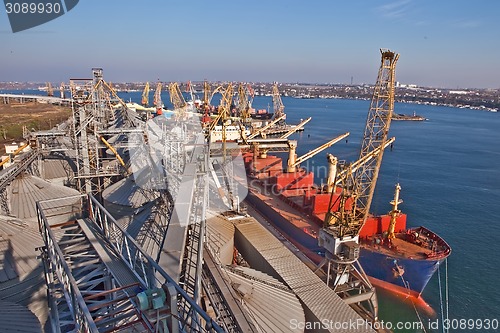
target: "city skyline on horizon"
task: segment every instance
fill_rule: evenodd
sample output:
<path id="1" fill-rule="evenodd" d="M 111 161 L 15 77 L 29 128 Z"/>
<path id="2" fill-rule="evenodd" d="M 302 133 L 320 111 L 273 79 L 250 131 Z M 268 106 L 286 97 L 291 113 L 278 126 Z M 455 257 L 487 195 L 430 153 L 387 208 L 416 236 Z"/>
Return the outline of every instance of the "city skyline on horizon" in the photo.
<path id="1" fill-rule="evenodd" d="M 254 81 L 232 80 L 213 80 L 215 81 L 206 80 L 208 83 L 218 83 L 222 84 L 229 83 L 260 84 L 271 85 L 275 83 L 279 85 L 291 85 L 324 86 L 374 86 L 376 82 L 362 82 L 358 83 L 342 82 L 288 82 L 266 81 Z M 149 81 L 111 81 L 107 80 L 105 74 L 103 79 L 108 82 L 114 85 L 138 85 L 142 87 L 148 82 L 151 90 L 155 90 L 155 86 L 157 82 L 168 83 L 176 82 L 180 84 L 186 84 L 189 82 L 192 84 L 202 84 L 205 80 L 196 80 L 174 81 L 163 80 Z M 500 88 L 486 88 L 464 87 L 445 87 L 423 86 L 404 82 L 396 81 L 396 88 L 417 89 L 440 89 L 453 91 L 454 90 L 500 90 Z M 40 88 L 48 83 L 51 83 L 54 90 L 57 90 L 61 83 L 68 84 L 70 80 L 91 80 L 91 74 L 84 78 L 70 78 L 65 81 L 60 82 L 56 81 L 0 81 L 0 84 L 36 85 Z"/>
<path id="2" fill-rule="evenodd" d="M 363 0 L 353 3 L 336 3 L 325 0 L 312 2 L 275 0 L 271 2 L 255 1 L 251 4 L 225 1 L 215 2 L 193 1 L 188 4 L 179 0 L 166 3 L 153 0 L 139 2 L 111 0 L 102 1 L 86 0 L 64 15 L 39 27 L 13 34 L 10 30 L 6 13 L 0 14 L 0 35 L 4 46 L 0 52 L 0 60 L 3 64 L 0 78 L 1 82 L 68 82 L 71 78 L 91 76 L 91 67 L 103 67 L 105 80 L 113 82 L 200 81 L 266 82 L 327 84 L 374 84 L 380 63 L 379 48 L 387 48 L 401 55 L 396 72 L 396 80 L 404 84 L 414 84 L 420 87 L 455 89 L 483 88 L 500 89 L 500 47 L 492 41 L 499 40 L 500 32 L 495 25 L 496 13 L 500 12 L 500 3 L 482 1 L 474 3 L 465 0 L 434 2 L 427 0 L 403 0 L 374 2 Z"/>

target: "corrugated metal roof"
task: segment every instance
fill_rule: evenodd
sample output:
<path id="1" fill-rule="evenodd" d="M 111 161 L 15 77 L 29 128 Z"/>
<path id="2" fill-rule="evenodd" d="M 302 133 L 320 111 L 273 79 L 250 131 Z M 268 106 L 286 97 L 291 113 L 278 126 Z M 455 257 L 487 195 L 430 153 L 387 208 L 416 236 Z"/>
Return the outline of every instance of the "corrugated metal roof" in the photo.
<path id="1" fill-rule="evenodd" d="M 223 269 L 231 281 L 231 285 L 240 297 L 243 304 L 250 313 L 253 321 L 263 332 L 304 332 L 296 326 L 291 325 L 292 320 L 296 320 L 297 322 L 304 323 L 305 319 L 304 311 L 300 302 L 293 292 L 286 286 L 276 279 L 262 272 L 246 267 L 229 267 L 225 266 Z"/>
<path id="2" fill-rule="evenodd" d="M 267 263 L 290 288 L 311 312 L 315 318 L 308 318 L 314 320 L 332 320 L 339 323 L 354 323 L 363 318 L 348 305 L 298 258 L 252 217 L 233 221 L 237 230 L 235 239 L 238 248 L 239 243 L 251 252 L 244 257 L 253 267 Z M 339 330 L 343 332 L 375 332 L 368 328 L 364 326 Z M 329 331 L 338 332 L 334 327 L 328 327 Z"/>
<path id="3" fill-rule="evenodd" d="M 233 224 L 219 215 L 214 215 L 207 212 L 206 230 L 207 234 L 207 244 L 212 253 L 212 255 L 217 257 L 219 263 L 224 264 L 231 264 L 232 262 L 234 243 L 234 233 L 235 229 Z"/>
<path id="4" fill-rule="evenodd" d="M 19 221 L 0 218 L 0 283 L 32 272 L 36 267 L 40 265 L 40 261 L 36 258 L 35 247 L 42 246 L 43 242 L 38 230 L 31 227 L 27 224 L 21 224 Z"/>
<path id="5" fill-rule="evenodd" d="M 28 308 L 36 315 L 41 323 L 45 323 L 48 316 L 48 306 L 46 296 L 46 287 L 43 268 L 41 262 L 37 257 L 38 253 L 35 248 L 44 245 L 36 223 L 32 221 L 23 221 L 13 218 L 0 216 L 0 233 L 1 237 L 0 246 L 0 277 L 0 301 L 12 302 Z M 2 332 L 3 324 L 0 319 L 0 332 Z M 23 316 L 14 319 L 22 321 Z M 60 238 L 60 233 L 56 233 L 56 237 Z"/>
<path id="6" fill-rule="evenodd" d="M 18 304 L 11 302 L 4 301 L 0 301 L 0 332 L 10 333 L 12 332 L 27 333 L 42 332 L 42 328 L 40 323 L 35 315 L 27 308 Z"/>
<path id="7" fill-rule="evenodd" d="M 23 174 L 18 177 L 9 185 L 8 194 L 11 210 L 11 214 L 21 219 L 31 218 L 36 217 L 36 212 L 35 203 L 38 201 L 45 200 L 68 197 L 79 195 L 79 192 L 73 189 L 48 182 L 40 178 L 26 174 Z M 71 204 L 70 202 L 66 202 L 66 204 Z"/>
<path id="8" fill-rule="evenodd" d="M 44 159 L 43 162 L 43 179 L 48 179 L 67 178 L 73 173 L 68 161 L 61 159 Z"/>

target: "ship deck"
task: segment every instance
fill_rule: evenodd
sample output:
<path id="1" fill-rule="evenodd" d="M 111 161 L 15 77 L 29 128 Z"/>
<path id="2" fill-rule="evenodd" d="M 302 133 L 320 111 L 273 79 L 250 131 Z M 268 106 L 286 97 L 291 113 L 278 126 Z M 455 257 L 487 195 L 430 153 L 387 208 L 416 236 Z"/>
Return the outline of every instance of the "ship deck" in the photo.
<path id="1" fill-rule="evenodd" d="M 431 234 L 431 237 L 421 234 L 418 238 L 413 241 L 406 239 L 410 236 L 405 233 L 398 233 L 389 245 L 386 241 L 382 241 L 382 235 L 375 235 L 361 241 L 362 246 L 368 249 L 372 249 L 378 252 L 393 256 L 398 256 L 402 258 L 406 258 L 420 260 L 435 260 L 441 257 L 446 257 L 449 253 L 449 246 L 443 241 L 434 234 Z M 432 235 L 437 238 L 439 239 L 432 239 Z"/>
<path id="2" fill-rule="evenodd" d="M 369 241 L 368 242 L 363 242 L 362 246 L 366 248 L 370 248 L 375 250 L 378 252 L 393 256 L 396 255 L 401 257 L 410 258 L 421 260 L 427 259 L 432 252 L 431 250 L 422 247 L 399 238 L 392 239 L 392 247 L 388 247 L 384 245 L 378 245 Z"/>
<path id="3" fill-rule="evenodd" d="M 312 218 L 306 218 L 302 212 L 286 203 L 268 189 L 264 185 L 259 182 L 249 182 L 248 189 L 261 200 L 271 207 L 291 223 L 305 232 L 316 238 L 320 228 L 318 224 L 314 222 Z"/>

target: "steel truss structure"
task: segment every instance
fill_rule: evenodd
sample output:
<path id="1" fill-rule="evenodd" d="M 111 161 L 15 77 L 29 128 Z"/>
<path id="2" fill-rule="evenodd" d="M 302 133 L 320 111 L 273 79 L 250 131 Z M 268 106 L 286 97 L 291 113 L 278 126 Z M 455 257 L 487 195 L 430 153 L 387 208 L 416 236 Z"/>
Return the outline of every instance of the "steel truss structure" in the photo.
<path id="1" fill-rule="evenodd" d="M 182 288 L 169 277 L 165 272 L 135 241 L 131 236 L 118 225 L 114 219 L 91 194 L 85 196 L 38 202 L 37 207 L 39 225 L 45 245 L 41 248 L 49 294 L 52 327 L 54 332 L 76 331 L 81 332 L 106 332 L 125 330 L 147 332 L 223 332 L 218 324 L 211 319 Z M 155 309 L 145 308 L 140 298 L 151 291 L 164 296 Z M 68 200 L 74 200 L 70 206 L 81 208 L 68 212 Z"/>

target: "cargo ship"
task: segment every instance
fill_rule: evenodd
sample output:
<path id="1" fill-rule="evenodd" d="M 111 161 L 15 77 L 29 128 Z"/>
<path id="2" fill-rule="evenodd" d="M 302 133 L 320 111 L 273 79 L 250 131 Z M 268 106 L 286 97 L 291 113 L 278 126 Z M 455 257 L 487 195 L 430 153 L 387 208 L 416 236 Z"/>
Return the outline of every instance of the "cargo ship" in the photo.
<path id="1" fill-rule="evenodd" d="M 282 158 L 268 154 L 258 156 L 249 151 L 243 155 L 248 178 L 248 194 L 247 201 L 258 210 L 293 243 L 313 261 L 319 263 L 322 258 L 322 250 L 318 245 L 318 235 L 330 205 L 334 210 L 339 208 L 337 202 L 341 194 L 340 187 L 321 188 L 313 184 L 314 173 L 301 168 L 294 172 L 284 172 Z M 407 228 L 406 223 L 407 216 L 398 210 L 399 198 L 394 197 L 392 211 L 383 215 L 370 215 L 360 231 L 359 236 L 361 248 L 359 261 L 373 285 L 421 301 L 421 294 L 440 264 L 449 256 L 452 248 L 438 235 L 425 227 Z M 400 194 L 397 186 L 397 197 Z"/>

